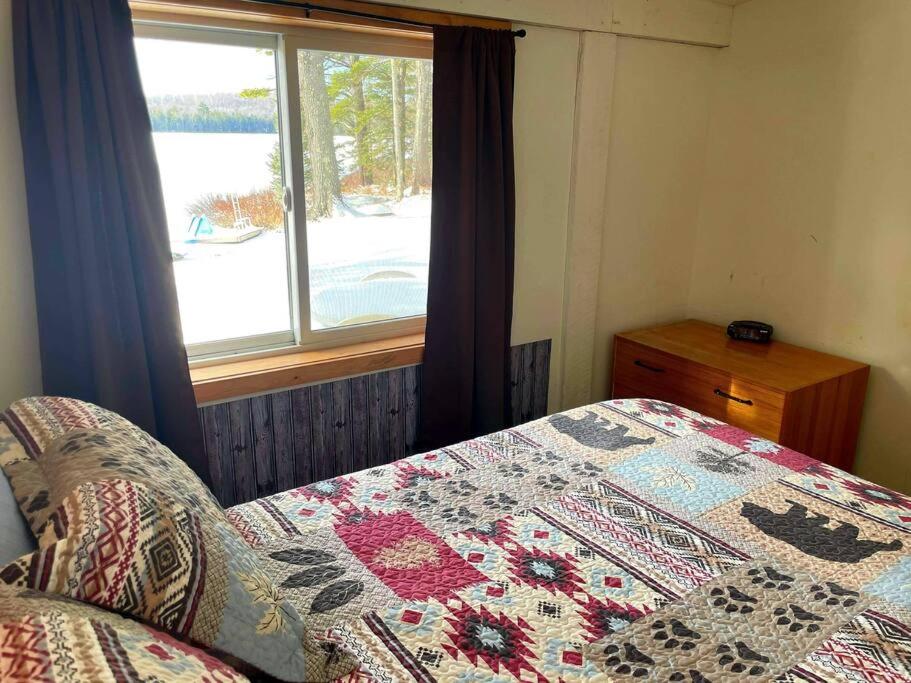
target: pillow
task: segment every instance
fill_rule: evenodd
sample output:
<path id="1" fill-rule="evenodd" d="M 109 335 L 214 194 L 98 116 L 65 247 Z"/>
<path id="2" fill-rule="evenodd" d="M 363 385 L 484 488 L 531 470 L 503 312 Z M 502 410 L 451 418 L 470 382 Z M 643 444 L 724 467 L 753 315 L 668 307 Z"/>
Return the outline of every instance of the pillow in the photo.
<path id="1" fill-rule="evenodd" d="M 87 402 L 69 398 L 40 396 L 22 399 L 15 402 L 0 416 L 0 465 L 7 477 L 22 512 L 35 536 L 40 535 L 47 518 L 56 507 L 48 499 L 48 483 L 40 461 L 48 445 L 63 434 L 76 429 L 99 429 L 104 431 L 134 434 L 139 439 L 152 439 L 123 417 Z"/>
<path id="2" fill-rule="evenodd" d="M 141 430 L 130 424 L 131 429 L 106 430 L 102 429 L 78 429 L 69 431 L 51 443 L 36 460 L 46 481 L 48 510 L 56 510 L 67 495 L 80 484 L 115 479 L 122 479 L 145 485 L 179 503 L 193 509 L 214 523 L 227 523 L 224 511 L 209 490 L 193 471 L 172 452 Z M 40 529 L 33 528 L 40 542 L 44 529 L 43 523 Z"/>
<path id="3" fill-rule="evenodd" d="M 320 644 L 306 633 L 302 619 L 262 570 L 256 557 L 200 481 L 173 454 L 140 431 L 72 430 L 48 445 L 38 461 L 47 476 L 49 502 L 56 506 L 38 539 L 39 550 L 4 567 L 0 579 L 9 584 L 57 593 L 142 618 L 176 635 L 234 656 L 283 681 L 331 680 L 350 671 L 357 663 L 330 644 Z"/>
<path id="4" fill-rule="evenodd" d="M 349 672 L 357 663 L 329 644 L 322 645 L 306 633 L 299 615 L 283 600 L 206 486 L 174 453 L 117 414 L 74 399 L 41 397 L 17 401 L 4 413 L 3 423 L 14 440 L 10 453 L 0 459 L 39 543 L 39 551 L 15 561 L 0 572 L 5 582 L 75 597 L 143 618 L 172 632 L 240 659 L 276 677 L 291 680 L 328 680 Z"/>
<path id="5" fill-rule="evenodd" d="M 0 477 L 0 564 L 4 564 L 21 555 L 35 550 L 35 540 L 24 520 L 9 484 L 5 477 Z"/>
<path id="6" fill-rule="evenodd" d="M 0 587 L 0 679 L 7 681 L 53 680 L 59 683 L 80 683 L 97 680 L 194 682 L 199 681 L 243 681 L 247 679 L 219 660 L 154 629 L 88 605 L 33 591 Z"/>

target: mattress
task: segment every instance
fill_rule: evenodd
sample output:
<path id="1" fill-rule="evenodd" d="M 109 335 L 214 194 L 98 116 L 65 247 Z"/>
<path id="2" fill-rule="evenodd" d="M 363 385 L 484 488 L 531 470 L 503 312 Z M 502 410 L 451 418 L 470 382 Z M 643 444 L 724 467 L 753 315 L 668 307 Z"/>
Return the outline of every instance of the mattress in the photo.
<path id="1" fill-rule="evenodd" d="M 355 653 L 362 664 L 350 679 L 386 681 L 559 681 L 636 679 L 692 682 L 730 680 L 911 680 L 911 499 L 731 426 L 670 404 L 647 400 L 619 400 L 588 406 L 380 467 L 317 483 L 231 508 L 229 516 L 311 627 L 323 631 Z"/>

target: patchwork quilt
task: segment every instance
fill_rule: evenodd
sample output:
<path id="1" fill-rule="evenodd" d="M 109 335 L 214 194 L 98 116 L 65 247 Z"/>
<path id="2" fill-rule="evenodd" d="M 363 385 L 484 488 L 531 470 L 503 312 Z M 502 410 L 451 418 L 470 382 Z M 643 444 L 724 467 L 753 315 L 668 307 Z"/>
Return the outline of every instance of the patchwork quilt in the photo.
<path id="1" fill-rule="evenodd" d="M 737 680 L 826 681 L 911 681 L 911 499 L 743 431 L 670 404 L 645 400 L 618 400 L 577 409 L 389 465 L 305 486 L 230 509 L 228 516 L 310 628 L 325 632 L 357 656 L 361 666 L 345 680 L 403 681 L 562 681 L 635 679 L 691 682 Z"/>

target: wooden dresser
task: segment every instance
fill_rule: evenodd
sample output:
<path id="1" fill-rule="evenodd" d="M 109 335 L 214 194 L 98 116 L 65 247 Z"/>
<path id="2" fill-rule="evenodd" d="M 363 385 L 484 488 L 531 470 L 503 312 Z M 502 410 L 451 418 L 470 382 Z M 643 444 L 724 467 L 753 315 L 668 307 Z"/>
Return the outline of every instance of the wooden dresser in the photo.
<path id="1" fill-rule="evenodd" d="M 612 398 L 653 398 L 677 404 L 721 420 L 848 471 L 852 469 L 869 371 L 868 365 L 776 341 L 766 344 L 735 341 L 727 336 L 724 328 L 699 321 L 688 321 L 621 334 L 615 336 Z"/>

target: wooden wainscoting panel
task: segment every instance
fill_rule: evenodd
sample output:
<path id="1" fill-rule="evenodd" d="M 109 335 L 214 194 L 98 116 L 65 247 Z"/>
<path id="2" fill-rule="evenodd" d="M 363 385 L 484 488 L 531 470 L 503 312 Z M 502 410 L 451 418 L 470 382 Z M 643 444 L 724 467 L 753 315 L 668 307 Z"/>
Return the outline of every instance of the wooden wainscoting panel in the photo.
<path id="1" fill-rule="evenodd" d="M 250 404 L 250 399 L 243 399 L 228 403 L 230 431 L 231 453 L 234 466 L 234 495 L 237 503 L 257 498 L 257 493 L 255 481 L 254 461 L 251 436 L 252 430 Z"/>
<path id="2" fill-rule="evenodd" d="M 511 405 L 513 425 L 521 424 L 546 415 L 550 369 L 551 340 L 548 339 L 512 347 L 511 357 Z"/>
<path id="3" fill-rule="evenodd" d="M 367 462 L 369 468 L 387 463 L 388 422 L 386 418 L 388 399 L 388 373 L 376 373 L 368 376 L 368 416 L 369 432 Z"/>
<path id="4" fill-rule="evenodd" d="M 418 435 L 418 429 L 420 417 L 421 366 L 411 366 L 404 368 L 405 396 L 404 400 L 405 444 L 405 452 L 414 453 Z"/>
<path id="5" fill-rule="evenodd" d="M 294 478 L 292 486 L 297 486 L 314 481 L 313 475 L 312 438 L 310 412 L 310 387 L 303 387 L 290 391 L 292 410 L 292 430 L 294 453 Z"/>
<path id="6" fill-rule="evenodd" d="M 294 452 L 292 400 L 291 392 L 285 391 L 270 395 L 272 415 L 273 443 L 273 463 L 275 479 L 275 487 L 279 490 L 285 490 L 294 486 L 295 478 L 295 461 Z"/>
<path id="7" fill-rule="evenodd" d="M 258 496 L 266 495 L 276 489 L 275 466 L 275 454 L 271 408 L 272 396 L 267 395 L 251 398 L 251 417 L 253 433 L 254 474 Z"/>
<path id="8" fill-rule="evenodd" d="M 314 468 L 313 475 L 315 480 L 319 481 L 343 472 L 339 462 L 329 462 L 329 454 L 334 461 L 336 457 L 331 413 L 332 408 L 331 383 L 311 386 L 311 417 L 312 453 Z"/>
<path id="9" fill-rule="evenodd" d="M 210 466 L 213 490 L 223 505 L 228 506 L 234 505 L 236 501 L 233 483 L 235 478 L 231 444 L 228 404 L 217 404 L 200 411 L 205 448 Z"/>
<path id="10" fill-rule="evenodd" d="M 419 429 L 422 370 L 420 364 L 205 406 L 198 409 L 213 480 L 213 492 L 225 507 L 332 477 L 390 463 L 415 452 Z M 513 347 L 511 355 L 512 424 L 520 424 L 546 415 L 551 343 L 549 339 Z"/>
<path id="11" fill-rule="evenodd" d="M 350 409 L 351 431 L 352 465 L 353 471 L 359 471 L 368 467 L 367 457 L 369 440 L 368 397 L 368 388 L 367 375 L 350 378 Z"/>

